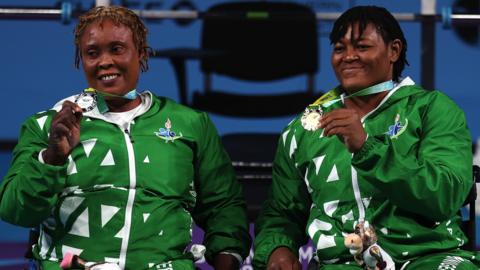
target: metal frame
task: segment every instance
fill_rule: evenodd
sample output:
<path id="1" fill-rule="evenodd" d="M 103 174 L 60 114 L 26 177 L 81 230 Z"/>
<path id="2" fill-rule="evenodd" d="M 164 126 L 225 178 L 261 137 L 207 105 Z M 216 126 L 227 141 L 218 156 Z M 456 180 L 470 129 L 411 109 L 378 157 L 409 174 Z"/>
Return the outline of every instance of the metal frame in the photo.
<path id="1" fill-rule="evenodd" d="M 429 89 L 434 89 L 435 63 L 435 27 L 437 22 L 443 22 L 444 26 L 474 24 L 480 25 L 480 14 L 451 14 L 451 9 L 447 8 L 443 10 L 441 15 L 435 14 L 436 0 L 421 0 L 421 13 L 391 13 L 398 21 L 409 22 L 421 22 L 421 83 L 424 88 Z M 72 18 L 76 18 L 86 11 L 73 9 L 70 2 L 63 1 L 60 8 L 32 7 L 0 7 L 0 20 L 4 19 L 33 20 L 59 20 L 65 24 L 69 23 Z M 172 10 L 134 10 L 140 17 L 150 20 L 175 19 L 191 20 L 200 19 L 204 16 L 204 12 L 181 10 L 176 11 Z M 335 21 L 341 14 L 340 12 L 316 12 L 316 18 L 320 21 Z M 0 143 L 0 151 L 7 151 L 13 149 L 16 140 L 2 140 Z M 96 5 L 110 5 L 110 0 L 96 0 Z"/>
<path id="2" fill-rule="evenodd" d="M 435 88 L 434 78 L 435 74 L 435 27 L 437 22 L 443 22 L 444 26 L 448 27 L 452 24 L 455 25 L 476 24 L 480 25 L 480 14 L 451 14 L 451 9 L 447 8 L 439 15 L 435 14 L 436 0 L 422 0 L 421 13 L 391 13 L 398 21 L 411 22 L 421 22 L 421 83 L 424 88 L 431 90 Z M 40 19 L 49 20 L 61 20 L 62 23 L 69 23 L 72 18 L 76 18 L 86 11 L 80 10 L 73 10 L 70 2 L 63 2 L 60 9 L 40 8 L 12 7 L 0 7 L 0 19 L 7 19 L 36 20 Z M 175 19 L 179 20 L 191 20 L 200 19 L 204 16 L 205 12 L 181 10 L 177 11 L 171 10 L 134 10 L 140 17 L 150 20 Z M 316 18 L 320 21 L 335 21 L 341 14 L 340 12 L 316 12 Z M 109 5 L 110 0 L 97 0 L 95 5 Z"/>

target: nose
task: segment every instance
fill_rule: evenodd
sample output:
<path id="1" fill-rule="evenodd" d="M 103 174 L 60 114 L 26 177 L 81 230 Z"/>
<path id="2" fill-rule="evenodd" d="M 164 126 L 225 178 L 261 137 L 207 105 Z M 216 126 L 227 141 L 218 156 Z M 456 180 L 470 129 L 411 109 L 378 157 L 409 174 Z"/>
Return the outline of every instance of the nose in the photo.
<path id="1" fill-rule="evenodd" d="M 359 59 L 358 55 L 355 49 L 351 46 L 347 46 L 343 59 L 344 61 L 351 62 Z"/>
<path id="2" fill-rule="evenodd" d="M 112 58 L 110 54 L 106 53 L 103 53 L 100 58 L 99 65 L 98 67 L 101 69 L 107 69 L 113 66 L 114 64 L 113 58 Z"/>

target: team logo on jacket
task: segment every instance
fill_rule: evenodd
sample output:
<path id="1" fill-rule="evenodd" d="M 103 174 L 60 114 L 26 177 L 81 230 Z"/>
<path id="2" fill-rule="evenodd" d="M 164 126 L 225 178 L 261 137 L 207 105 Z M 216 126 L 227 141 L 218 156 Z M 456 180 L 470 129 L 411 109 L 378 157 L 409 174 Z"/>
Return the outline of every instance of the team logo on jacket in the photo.
<path id="1" fill-rule="evenodd" d="M 400 120 L 400 114 L 397 114 L 395 118 L 395 122 L 393 125 L 389 126 L 388 130 L 385 134 L 389 135 L 392 139 L 395 139 L 399 137 L 406 129 L 408 125 L 408 119 L 405 119 L 405 121 L 403 124 Z"/>
<path id="2" fill-rule="evenodd" d="M 169 117 L 165 123 L 165 128 L 161 128 L 157 131 L 159 132 L 154 132 L 156 136 L 157 136 L 162 139 L 166 141 L 164 142 L 172 142 L 177 139 L 183 137 L 182 133 L 180 131 L 179 135 L 175 134 L 177 133 L 171 130 L 172 126 L 172 124 Z"/>

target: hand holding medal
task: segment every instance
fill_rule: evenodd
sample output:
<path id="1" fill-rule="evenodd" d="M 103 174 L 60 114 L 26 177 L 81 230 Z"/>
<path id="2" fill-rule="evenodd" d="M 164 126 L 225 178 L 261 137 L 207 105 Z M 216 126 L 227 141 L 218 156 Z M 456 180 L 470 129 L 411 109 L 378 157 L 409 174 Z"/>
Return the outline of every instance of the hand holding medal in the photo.
<path id="1" fill-rule="evenodd" d="M 335 135 L 337 135 L 351 153 L 357 152 L 363 145 L 367 137 L 367 135 L 362 125 L 361 120 L 359 115 L 356 110 L 345 108 L 341 108 L 324 115 L 320 120 L 320 128 L 324 128 L 323 133 L 325 137 L 329 137 Z"/>
<path id="2" fill-rule="evenodd" d="M 323 115 L 335 109 L 343 107 L 343 100 L 339 96 L 340 92 L 337 89 L 333 89 L 325 94 L 313 103 L 306 108 L 301 119 L 302 126 L 307 130 L 311 131 L 315 131 L 320 128 L 320 122 Z"/>
<path id="3" fill-rule="evenodd" d="M 49 144 L 47 148 L 43 153 L 43 159 L 47 164 L 56 165 L 63 165 L 66 161 L 73 148 L 79 143 L 80 137 L 80 122 L 83 114 L 81 107 L 74 103 L 69 101 L 65 101 L 62 106 L 62 109 L 54 116 L 50 129 Z"/>
<path id="4" fill-rule="evenodd" d="M 329 112 L 335 109 L 344 107 L 342 101 L 337 101 L 332 103 L 327 102 L 322 104 L 316 105 L 311 105 L 305 109 L 304 113 L 301 119 L 302 125 L 305 129 L 310 131 L 314 131 L 320 128 L 320 123 L 323 116 Z"/>
<path id="5" fill-rule="evenodd" d="M 345 99 L 375 94 L 391 90 L 394 86 L 393 81 L 389 80 L 366 88 L 347 96 L 342 96 L 338 87 L 328 92 L 308 107 L 305 111 L 301 119 L 303 127 L 307 130 L 314 131 L 319 128 L 323 128 L 323 135 L 327 137 L 337 135 L 346 146 L 351 153 L 357 152 L 363 145 L 366 140 L 367 136 L 362 124 L 360 116 L 356 110 L 348 108 L 343 108 L 345 103 Z"/>

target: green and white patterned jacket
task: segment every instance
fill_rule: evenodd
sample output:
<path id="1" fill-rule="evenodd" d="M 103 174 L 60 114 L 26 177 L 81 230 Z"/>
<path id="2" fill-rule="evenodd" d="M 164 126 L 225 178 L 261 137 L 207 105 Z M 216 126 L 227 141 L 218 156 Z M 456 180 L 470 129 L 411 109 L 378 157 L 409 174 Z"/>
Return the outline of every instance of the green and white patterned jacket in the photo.
<path id="1" fill-rule="evenodd" d="M 207 115 L 178 104 L 171 100 L 144 92 L 142 97 L 148 101 L 146 112 L 135 118 L 126 129 L 106 121 L 96 108 L 84 114 L 81 124 L 80 144 L 74 148 L 65 166 L 52 166 L 39 161 L 39 152 L 48 146 L 48 135 L 52 119 L 61 106 L 61 101 L 54 109 L 31 116 L 23 125 L 18 144 L 13 153 L 13 162 L 0 188 L 0 217 L 7 222 L 27 227 L 40 226 L 41 232 L 39 241 L 33 251 L 45 269 L 59 269 L 58 262 L 68 250 L 88 261 L 102 261 L 117 262 L 122 269 L 193 269 L 192 254 L 186 250 L 192 239 L 192 227 L 194 221 L 205 230 L 204 244 L 207 249 L 205 256 L 210 262 L 216 253 L 223 251 L 239 254 L 244 258 L 249 254 L 250 240 L 242 187 L 236 179 L 229 159 L 221 144 L 215 128 Z"/>
<path id="2" fill-rule="evenodd" d="M 387 251 L 398 264 L 432 252 L 448 251 L 464 245 L 467 240 L 459 225 L 461 220 L 458 213 L 472 185 L 472 167 L 471 138 L 466 125 L 464 114 L 448 97 L 437 91 L 427 91 L 414 84 L 411 79 L 406 78 L 390 92 L 377 108 L 362 119 L 368 138 L 359 153 L 351 154 L 337 136 L 324 137 L 321 129 L 312 132 L 303 129 L 299 116 L 285 128 L 280 139 L 274 165 L 271 193 L 256 224 L 256 231 L 254 265 L 259 269 L 263 269 L 273 249 L 280 246 L 287 246 L 294 252 L 305 243 L 307 234 L 314 242 L 320 262 L 325 264 L 353 262 L 352 256 L 344 245 L 344 234 L 353 232 L 356 220 L 367 220 L 376 227 L 380 246 Z"/>

